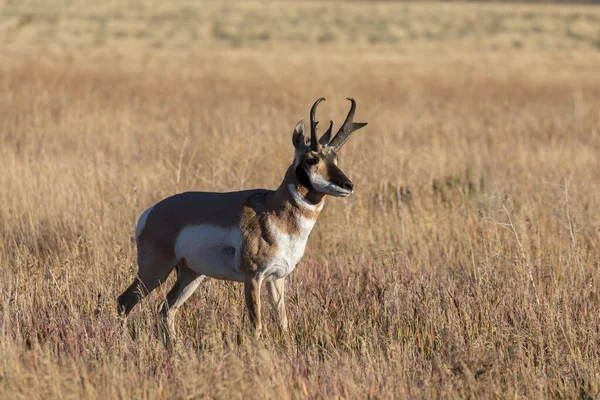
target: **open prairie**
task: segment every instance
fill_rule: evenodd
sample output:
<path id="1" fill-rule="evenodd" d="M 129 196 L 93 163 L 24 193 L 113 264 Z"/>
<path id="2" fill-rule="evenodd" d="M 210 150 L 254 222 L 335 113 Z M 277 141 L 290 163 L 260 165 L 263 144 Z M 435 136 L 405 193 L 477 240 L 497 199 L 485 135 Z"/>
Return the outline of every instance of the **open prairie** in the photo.
<path id="1" fill-rule="evenodd" d="M 0 12 L 0 399 L 100 398 L 598 398 L 600 388 L 600 8 L 586 6 L 345 2 L 130 2 L 1 2 Z M 306 119 L 313 101 L 325 95 L 318 117 L 323 123 L 332 118 L 338 127 L 348 109 L 348 95 L 358 100 L 356 119 L 370 124 L 353 136 L 340 154 L 340 166 L 356 184 L 355 194 L 347 199 L 329 199 L 310 238 L 304 258 L 286 283 L 291 333 L 282 337 L 268 307 L 264 339 L 255 342 L 250 333 L 240 284 L 207 280 L 180 310 L 176 323 L 182 343 L 172 352 L 164 346 L 157 312 L 173 278 L 133 310 L 125 329 L 116 314 L 116 298 L 136 274 L 135 223 L 143 210 L 162 198 L 186 190 L 226 191 L 257 187 L 276 188 L 293 157 L 292 130 L 299 119 Z"/>

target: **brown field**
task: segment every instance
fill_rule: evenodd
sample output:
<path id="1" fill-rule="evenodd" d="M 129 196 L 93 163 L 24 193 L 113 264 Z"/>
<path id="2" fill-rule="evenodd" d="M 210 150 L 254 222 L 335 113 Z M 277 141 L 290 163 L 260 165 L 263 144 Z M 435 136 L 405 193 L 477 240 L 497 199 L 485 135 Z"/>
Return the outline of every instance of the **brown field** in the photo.
<path id="1" fill-rule="evenodd" d="M 600 8 L 575 6 L 329 2 L 209 3 L 178 1 L 165 3 L 133 1 L 127 2 L 2 2 L 0 12 L 0 399 L 103 398 L 599 398 L 600 383 Z M 339 164 L 356 184 L 356 193 L 348 199 L 330 199 L 311 236 L 305 256 L 286 284 L 291 333 L 282 338 L 268 308 L 263 340 L 251 339 L 240 284 L 206 281 L 180 311 L 176 322 L 182 341 L 174 352 L 164 346 L 157 311 L 171 281 L 135 308 L 124 330 L 116 313 L 116 299 L 136 273 L 134 225 L 143 209 L 164 197 L 186 189 L 220 191 L 277 186 L 293 156 L 291 136 L 294 125 L 320 95 L 328 98 L 319 111 L 319 119 L 341 121 L 348 109 L 347 95 L 358 99 L 357 119 L 370 122 L 344 146 Z"/>

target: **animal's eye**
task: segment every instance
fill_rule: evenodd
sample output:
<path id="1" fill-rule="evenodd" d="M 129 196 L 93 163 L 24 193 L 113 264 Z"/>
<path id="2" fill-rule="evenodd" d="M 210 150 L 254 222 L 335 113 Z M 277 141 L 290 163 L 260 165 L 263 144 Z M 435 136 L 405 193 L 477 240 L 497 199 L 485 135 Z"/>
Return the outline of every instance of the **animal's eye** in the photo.
<path id="1" fill-rule="evenodd" d="M 307 159 L 306 160 L 306 164 L 310 166 L 313 166 L 317 164 L 318 162 L 318 160 L 313 158 L 309 158 Z"/>

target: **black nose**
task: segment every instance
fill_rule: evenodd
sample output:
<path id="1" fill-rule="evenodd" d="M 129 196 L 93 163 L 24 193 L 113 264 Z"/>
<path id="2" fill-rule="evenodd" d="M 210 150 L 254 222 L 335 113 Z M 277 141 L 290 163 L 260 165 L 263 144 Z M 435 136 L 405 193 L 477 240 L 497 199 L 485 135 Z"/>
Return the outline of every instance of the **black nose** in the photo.
<path id="1" fill-rule="evenodd" d="M 347 190 L 349 191 L 353 191 L 354 186 L 352 182 L 348 180 L 347 180 L 343 182 L 341 186 L 342 188 Z"/>

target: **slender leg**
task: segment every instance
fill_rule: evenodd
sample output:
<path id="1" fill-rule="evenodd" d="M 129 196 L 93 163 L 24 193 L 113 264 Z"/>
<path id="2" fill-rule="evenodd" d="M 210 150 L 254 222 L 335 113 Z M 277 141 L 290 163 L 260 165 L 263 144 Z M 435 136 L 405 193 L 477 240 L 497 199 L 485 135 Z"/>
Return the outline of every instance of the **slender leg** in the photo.
<path id="1" fill-rule="evenodd" d="M 285 298 L 284 294 L 285 284 L 285 278 L 281 278 L 281 279 L 269 282 L 267 282 L 267 288 L 270 295 L 271 302 L 273 306 L 276 310 L 279 324 L 281 331 L 285 333 L 288 329 L 288 322 L 285 305 Z"/>
<path id="2" fill-rule="evenodd" d="M 127 317 L 131 311 L 133 307 L 157 287 L 161 285 L 167 278 L 173 267 L 169 269 L 165 268 L 158 276 L 146 274 L 142 270 L 138 271 L 138 275 L 130 286 L 118 298 L 117 309 L 119 316 Z"/>
<path id="3" fill-rule="evenodd" d="M 166 301 L 164 303 L 161 313 L 164 326 L 167 332 L 167 339 L 169 344 L 173 344 L 176 339 L 174 320 L 176 313 L 179 308 L 193 293 L 198 287 L 205 277 L 203 275 L 199 275 L 185 265 L 185 261 L 177 267 L 177 280 L 173 287 L 167 295 Z"/>
<path id="4" fill-rule="evenodd" d="M 136 277 L 131 285 L 118 297 L 117 302 L 117 307 L 118 315 L 124 317 L 123 321 L 125 321 L 132 308 L 143 298 L 144 294 L 143 286 L 138 278 Z"/>
<path id="5" fill-rule="evenodd" d="M 245 298 L 250 318 L 250 321 L 253 328 L 255 337 L 260 338 L 262 328 L 261 315 L 260 292 L 262 280 L 258 277 L 254 276 L 254 277 L 247 276 L 245 280 Z"/>
<path id="6" fill-rule="evenodd" d="M 117 310 L 119 315 L 127 317 L 131 310 L 139 301 L 150 293 L 157 287 L 164 283 L 173 269 L 175 268 L 177 261 L 166 257 L 154 251 L 146 245 L 138 244 L 138 273 L 132 284 L 118 297 Z"/>

